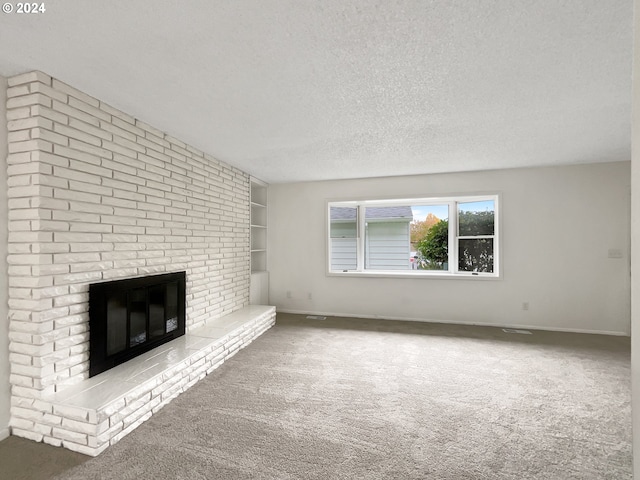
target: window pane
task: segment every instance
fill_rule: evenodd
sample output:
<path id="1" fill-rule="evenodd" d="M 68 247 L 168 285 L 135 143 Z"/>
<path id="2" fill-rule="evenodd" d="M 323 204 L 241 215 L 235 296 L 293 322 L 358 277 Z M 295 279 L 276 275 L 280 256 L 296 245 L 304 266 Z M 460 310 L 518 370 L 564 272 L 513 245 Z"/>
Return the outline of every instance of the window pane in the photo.
<path id="1" fill-rule="evenodd" d="M 461 203 L 458 204 L 459 236 L 494 235 L 494 216 L 495 208 L 493 200 Z"/>
<path id="2" fill-rule="evenodd" d="M 413 219 L 412 208 L 408 206 L 390 206 L 388 207 L 366 207 L 365 212 L 366 227 L 365 232 L 365 269 L 384 270 L 411 270 L 410 251 L 410 224 Z"/>
<path id="3" fill-rule="evenodd" d="M 448 270 L 448 205 L 418 205 L 412 206 L 413 220 L 410 226 L 411 230 L 411 268 L 417 270 Z"/>
<path id="4" fill-rule="evenodd" d="M 466 272 L 485 272 L 492 273 L 494 268 L 494 246 L 492 238 L 482 238 L 478 239 L 459 239 L 458 265 L 459 271 Z"/>
<path id="5" fill-rule="evenodd" d="M 356 250 L 357 246 L 357 207 L 330 207 L 330 226 L 331 248 L 331 270 L 355 270 L 357 267 L 357 254 Z"/>

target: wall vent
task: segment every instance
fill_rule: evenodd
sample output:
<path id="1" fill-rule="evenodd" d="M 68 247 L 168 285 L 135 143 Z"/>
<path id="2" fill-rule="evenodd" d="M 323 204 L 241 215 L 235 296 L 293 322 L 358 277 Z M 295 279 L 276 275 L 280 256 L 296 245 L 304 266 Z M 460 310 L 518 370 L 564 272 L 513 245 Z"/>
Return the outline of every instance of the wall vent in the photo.
<path id="1" fill-rule="evenodd" d="M 523 334 L 530 335 L 533 333 L 530 331 L 521 329 L 503 328 L 502 331 L 506 333 L 519 334 Z"/>

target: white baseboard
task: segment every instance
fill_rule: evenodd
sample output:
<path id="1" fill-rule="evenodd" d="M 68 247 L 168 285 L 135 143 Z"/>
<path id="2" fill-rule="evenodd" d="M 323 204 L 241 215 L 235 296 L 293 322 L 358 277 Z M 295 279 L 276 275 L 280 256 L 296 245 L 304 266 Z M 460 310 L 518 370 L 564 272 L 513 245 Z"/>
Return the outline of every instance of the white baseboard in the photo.
<path id="1" fill-rule="evenodd" d="M 2 428 L 4 429 L 0 429 L 0 441 L 1 441 L 9 437 L 10 436 L 10 432 L 9 428 Z"/>
<path id="2" fill-rule="evenodd" d="M 276 308 L 278 313 L 284 313 L 306 315 L 318 315 L 330 317 L 336 317 L 359 318 L 398 321 L 408 321 L 426 323 L 435 323 L 459 325 L 480 326 L 503 328 L 512 328 L 533 330 L 588 334 L 592 334 L 616 336 L 631 336 L 625 332 L 566 328 L 546 326 L 535 326 L 523 324 L 506 324 L 492 323 L 476 322 L 454 321 L 438 319 L 431 319 L 407 317 L 396 317 L 330 312 L 308 311 Z"/>

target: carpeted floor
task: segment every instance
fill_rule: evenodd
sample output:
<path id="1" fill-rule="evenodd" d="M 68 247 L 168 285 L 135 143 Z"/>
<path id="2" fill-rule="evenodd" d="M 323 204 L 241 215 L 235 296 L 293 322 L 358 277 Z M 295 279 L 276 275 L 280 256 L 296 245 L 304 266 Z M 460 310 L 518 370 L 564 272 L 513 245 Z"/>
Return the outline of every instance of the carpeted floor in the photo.
<path id="1" fill-rule="evenodd" d="M 628 338 L 543 332 L 527 335 L 509 334 L 494 328 L 351 319 L 308 320 L 301 316 L 279 314 L 276 326 L 98 458 L 91 459 L 41 444 L 29 444 L 23 454 L 36 458 L 38 448 L 48 456 L 48 463 L 23 478 L 90 479 L 443 479 L 548 479 L 552 480 L 631 479 L 630 347 Z M 17 458 L 7 458 L 7 447 L 24 440 L 10 438 L 0 443 L 0 474 L 22 475 Z"/>

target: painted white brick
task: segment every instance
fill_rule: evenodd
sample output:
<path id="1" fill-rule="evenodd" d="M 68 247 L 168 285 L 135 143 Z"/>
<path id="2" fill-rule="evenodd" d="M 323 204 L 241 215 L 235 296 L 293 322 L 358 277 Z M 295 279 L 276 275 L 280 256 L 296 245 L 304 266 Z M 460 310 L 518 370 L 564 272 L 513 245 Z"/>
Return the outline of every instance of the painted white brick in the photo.
<path id="1" fill-rule="evenodd" d="M 10 410 L 12 417 L 14 417 L 29 420 L 35 422 L 40 422 L 45 414 L 40 411 L 13 405 Z"/>
<path id="2" fill-rule="evenodd" d="M 52 212 L 52 217 L 54 220 L 58 220 L 70 222 L 75 223 L 75 222 L 96 223 L 100 223 L 100 217 L 98 214 L 94 214 L 69 210 L 56 210 Z"/>
<path id="3" fill-rule="evenodd" d="M 98 165 L 100 164 L 100 157 L 86 151 L 78 149 L 55 145 L 54 148 L 54 155 L 60 158 L 72 159 L 80 161 L 91 164 Z M 71 163 L 67 160 L 66 164 L 59 166 L 69 166 Z"/>
<path id="4" fill-rule="evenodd" d="M 107 280 L 109 279 L 124 278 L 130 276 L 137 276 L 138 272 L 137 268 L 123 268 L 121 269 L 111 270 L 103 272 L 103 279 Z"/>
<path id="5" fill-rule="evenodd" d="M 69 126 L 81 132 L 83 132 L 94 137 L 97 137 L 106 140 L 112 140 L 113 136 L 112 134 L 104 129 L 76 119 L 71 117 L 69 120 Z"/>
<path id="6" fill-rule="evenodd" d="M 27 376 L 30 376 L 34 378 L 44 375 L 44 376 L 53 374 L 54 370 L 53 366 L 47 366 L 40 368 L 31 366 L 16 364 L 11 365 L 11 371 L 16 374 Z"/>
<path id="7" fill-rule="evenodd" d="M 88 410 L 77 407 L 73 407 L 62 405 L 53 405 L 53 413 L 58 416 L 62 418 L 66 418 L 76 420 L 82 422 L 89 422 L 90 413 Z"/>
<path id="8" fill-rule="evenodd" d="M 13 428 L 22 429 L 26 431 L 30 431 L 32 430 L 36 433 L 42 433 L 44 432 L 39 432 L 34 428 L 36 424 L 32 421 L 27 420 L 15 417 L 10 418 L 9 426 Z"/>
<path id="9" fill-rule="evenodd" d="M 44 355 L 40 357 L 34 357 L 32 360 L 34 365 L 39 366 L 45 366 L 55 364 L 60 361 L 69 357 L 69 350 L 60 350 L 49 354 Z"/>
<path id="10" fill-rule="evenodd" d="M 57 123 L 66 124 L 68 123 L 68 117 L 61 113 L 52 109 L 38 105 L 31 107 L 30 112 L 31 116 L 36 117 L 42 119 L 46 119 L 57 122 Z M 55 100 L 52 105 L 55 109 Z"/>
<path id="11" fill-rule="evenodd" d="M 101 183 L 102 178 L 100 175 L 88 173 L 83 172 L 76 169 L 72 169 L 60 167 L 56 167 L 54 170 L 54 174 L 59 177 L 71 180 L 76 180 L 82 182 L 98 185 L 102 184 Z M 77 164 L 74 163 L 74 168 Z"/>
<path id="12" fill-rule="evenodd" d="M 30 93 L 30 90 L 28 85 L 18 85 L 20 86 L 10 87 L 7 89 L 6 94 L 7 98 L 12 98 L 18 96 L 26 95 Z"/>
<path id="13" fill-rule="evenodd" d="M 66 121 L 62 122 L 56 122 L 63 124 L 68 124 L 71 118 L 75 118 L 96 126 L 99 125 L 99 119 L 81 110 L 60 101 L 54 100 L 52 106 L 52 111 L 55 111 L 58 115 L 62 115 Z M 43 106 L 38 108 L 44 108 Z"/>
<path id="14" fill-rule="evenodd" d="M 50 218 L 51 212 L 38 209 L 13 209 L 8 211 L 9 220 L 25 220 L 45 218 Z"/>
<path id="15" fill-rule="evenodd" d="M 70 246 L 70 252 L 108 252 L 114 249 L 114 243 L 101 243 L 97 244 L 91 243 L 71 243 Z M 104 260 L 104 256 L 100 258 Z M 110 228 L 114 227 L 108 226 Z"/>
<path id="16" fill-rule="evenodd" d="M 31 116 L 31 112 L 33 108 L 38 108 L 36 107 L 24 107 L 20 108 L 15 108 L 7 111 L 7 120 L 10 121 L 23 118 L 27 118 Z"/>
<path id="17" fill-rule="evenodd" d="M 87 271 L 85 272 L 81 272 L 63 275 L 57 275 L 54 280 L 54 283 L 58 285 L 68 284 L 72 284 L 80 282 L 92 283 L 98 281 L 102 280 L 102 272 L 97 272 Z"/>
<path id="18" fill-rule="evenodd" d="M 51 143 L 60 145 L 67 146 L 69 142 L 67 136 L 47 129 L 37 127 L 30 130 L 30 138 L 37 139 L 42 139 L 51 142 Z M 55 128 L 57 131 L 57 125 Z"/>
<path id="19" fill-rule="evenodd" d="M 10 143 L 14 143 L 27 141 L 31 139 L 32 138 L 29 130 L 22 130 L 20 131 L 9 132 L 7 136 L 7 141 Z"/>
<path id="20" fill-rule="evenodd" d="M 97 100 L 91 97 L 85 95 L 83 98 L 79 98 L 79 95 L 73 95 L 69 100 L 68 104 L 73 107 L 101 120 L 107 121 L 111 121 L 111 116 L 98 108 L 99 104 Z"/>
<path id="21" fill-rule="evenodd" d="M 67 273 L 69 272 L 69 265 L 55 265 L 33 265 L 31 268 L 31 273 L 34 275 L 57 275 Z"/>
<path id="22" fill-rule="evenodd" d="M 88 379 L 88 373 L 89 367 L 88 363 L 82 363 L 84 364 L 79 364 L 74 366 L 69 369 L 70 375 L 71 377 L 81 374 L 86 374 Z M 88 350 L 88 345 L 87 348 Z"/>
<path id="23" fill-rule="evenodd" d="M 13 342 L 15 342 L 27 344 L 32 344 L 32 335 L 28 333 L 12 331 L 10 331 L 9 334 L 9 340 Z M 11 370 L 15 372 L 15 369 Z"/>
<path id="24" fill-rule="evenodd" d="M 91 233 L 69 232 L 55 232 L 55 242 L 72 243 L 98 242 L 102 241 L 102 235 L 98 233 Z M 74 261 L 73 259 L 69 259 L 70 263 Z M 79 259 L 75 261 L 87 261 Z"/>
<path id="25" fill-rule="evenodd" d="M 56 447 L 60 447 L 64 444 L 61 440 L 45 435 L 43 441 L 46 444 Z"/>
<path id="26" fill-rule="evenodd" d="M 38 186 L 30 186 L 28 187 L 20 187 L 10 188 L 8 191 L 8 198 L 31 197 L 40 196 L 40 191 L 42 187 Z"/>
<path id="27" fill-rule="evenodd" d="M 69 202 L 70 210 L 80 212 L 97 213 L 103 215 L 109 215 L 113 214 L 113 207 L 103 205 L 74 201 Z"/>
<path id="28" fill-rule="evenodd" d="M 60 372 L 67 369 L 80 364 L 89 360 L 89 354 L 85 350 L 85 352 L 73 355 L 70 356 L 63 360 L 55 362 L 56 372 Z M 86 334 L 87 340 L 88 342 L 88 334 Z"/>
<path id="29" fill-rule="evenodd" d="M 37 357 L 43 358 L 42 356 L 48 355 L 53 352 L 53 344 L 38 345 L 34 345 L 28 344 L 12 341 L 9 347 L 11 352 L 29 356 L 34 357 L 33 360 L 37 365 Z"/>
<path id="30" fill-rule="evenodd" d="M 87 435 L 82 433 L 78 433 L 73 431 L 57 427 L 54 427 L 52 433 L 53 437 L 63 440 L 67 440 L 75 443 L 79 445 L 87 445 L 88 441 Z"/>
<path id="31" fill-rule="evenodd" d="M 35 244 L 31 246 L 32 250 L 32 253 L 38 254 L 55 253 L 64 253 L 69 251 L 69 245 L 64 243 L 43 243 L 41 244 Z"/>
<path id="32" fill-rule="evenodd" d="M 112 176 L 112 172 L 110 169 L 104 168 L 100 166 L 85 162 L 72 159 L 70 161 L 70 168 L 79 171 L 96 175 L 102 178 L 109 178 Z"/>
<path id="33" fill-rule="evenodd" d="M 98 413 L 98 421 L 101 422 L 108 419 L 117 413 L 125 407 L 125 402 L 124 398 L 120 398 L 107 406 L 101 409 Z M 112 427 L 115 422 L 111 422 Z"/>
<path id="34" fill-rule="evenodd" d="M 13 120 L 8 121 L 7 128 L 10 132 L 22 130 L 29 130 L 33 128 L 40 127 L 44 128 L 48 130 L 52 130 L 53 126 L 53 122 L 48 119 L 40 117 L 28 117 L 24 118 Z"/>
<path id="35" fill-rule="evenodd" d="M 8 98 L 6 106 L 8 110 L 9 109 L 35 105 L 41 105 L 47 107 L 52 107 L 52 99 L 40 93 L 36 93 L 17 97 Z"/>
<path id="36" fill-rule="evenodd" d="M 51 85 L 55 90 L 76 98 L 86 103 L 95 107 L 99 106 L 99 101 L 96 99 L 56 79 L 52 79 L 48 82 L 43 82 Z"/>
<path id="37" fill-rule="evenodd" d="M 13 87 L 17 85 L 28 84 L 35 82 L 39 82 L 48 85 L 52 85 L 52 78 L 42 72 L 38 71 L 33 71 L 11 77 L 9 77 L 8 82 L 8 87 Z"/>
<path id="38" fill-rule="evenodd" d="M 70 230 L 73 232 L 99 233 L 111 233 L 114 226 L 97 223 L 85 223 L 75 222 L 70 225 Z"/>
<path id="39" fill-rule="evenodd" d="M 34 432 L 45 436 L 45 438 L 52 435 L 52 427 L 47 425 L 39 424 L 34 424 L 33 428 L 32 426 Z"/>
<path id="40" fill-rule="evenodd" d="M 28 439 L 37 442 L 42 442 L 43 438 L 43 435 L 38 433 L 32 432 L 18 428 L 13 428 L 11 433 L 16 436 Z"/>
<path id="41" fill-rule="evenodd" d="M 103 141 L 102 146 L 112 152 L 114 156 L 116 155 L 120 155 L 128 157 L 136 157 L 137 153 L 134 149 L 128 147 L 134 142 L 127 143 L 129 141 L 120 137 L 114 137 L 115 142 Z M 125 143 L 129 146 L 125 146 Z"/>
<path id="42" fill-rule="evenodd" d="M 64 306 L 68 306 L 74 304 L 84 303 L 88 303 L 89 299 L 88 293 L 81 294 L 77 294 L 61 295 L 54 298 L 54 307 Z"/>
<path id="43" fill-rule="evenodd" d="M 12 365 L 24 365 L 28 366 L 32 365 L 32 356 L 27 354 L 23 354 L 15 352 L 11 352 L 9 355 L 9 360 Z"/>
<path id="44" fill-rule="evenodd" d="M 15 374 L 11 374 L 9 378 L 10 384 L 15 386 L 30 387 L 34 387 L 34 378 Z"/>
<path id="45" fill-rule="evenodd" d="M 87 377 L 87 285 L 91 282 L 180 269 L 188 270 L 188 327 L 248 303 L 248 253 L 249 245 L 248 175 L 232 169 L 135 119 L 50 78 L 53 90 L 35 85 L 34 91 L 16 90 L 16 98 L 42 92 L 54 100 L 49 107 L 41 105 L 36 97 L 25 100 L 34 104 L 8 110 L 13 132 L 25 131 L 48 140 L 15 136 L 9 151 L 10 183 L 15 188 L 36 186 L 39 190 L 14 190 L 9 202 L 11 226 L 10 238 L 13 258 L 23 257 L 9 266 L 12 322 L 23 336 L 12 338 L 44 344 L 35 356 L 11 351 L 12 362 L 29 370 L 14 371 L 17 383 L 29 383 L 18 377 L 33 378 L 33 383 L 48 393 Z M 127 428 L 115 431 L 115 442 L 138 423 L 187 388 L 221 358 L 201 355 L 161 386 L 153 386 L 160 394 L 131 413 Z M 47 441 L 95 454 L 101 447 L 96 437 L 78 440 L 56 438 L 50 427 L 62 425 L 62 416 L 48 414 L 59 420 L 53 425 L 34 423 L 33 430 Z M 42 311 L 28 311 L 43 306 L 28 297 L 30 289 L 40 287 L 36 295 L 50 295 L 53 302 Z M 29 397 L 43 395 L 36 389 L 16 384 L 14 393 Z M 94 423 L 106 414 L 95 412 L 81 422 Z M 22 328 L 21 324 L 37 319 L 39 328 Z M 68 421 L 61 430 L 74 430 Z M 57 350 L 46 354 L 54 341 Z M 121 404 L 113 413 L 125 407 Z"/>
<path id="46" fill-rule="evenodd" d="M 78 140 L 74 138 L 70 138 L 69 143 L 70 148 L 83 152 L 88 153 L 94 156 L 109 158 L 109 159 L 113 157 L 113 153 L 106 149 Z"/>
<path id="47" fill-rule="evenodd" d="M 59 340 L 55 342 L 55 349 L 58 350 L 89 341 L 89 333 L 87 332 L 82 334 L 70 336 Z"/>
<path id="48" fill-rule="evenodd" d="M 62 221 L 46 220 L 32 220 L 31 223 L 31 229 L 35 231 L 68 231 L 70 226 L 69 222 Z"/>
<path id="49" fill-rule="evenodd" d="M 97 434 L 97 425 L 80 421 L 73 420 L 66 418 L 62 418 L 62 428 L 75 432 L 82 433 L 90 436 Z"/>

